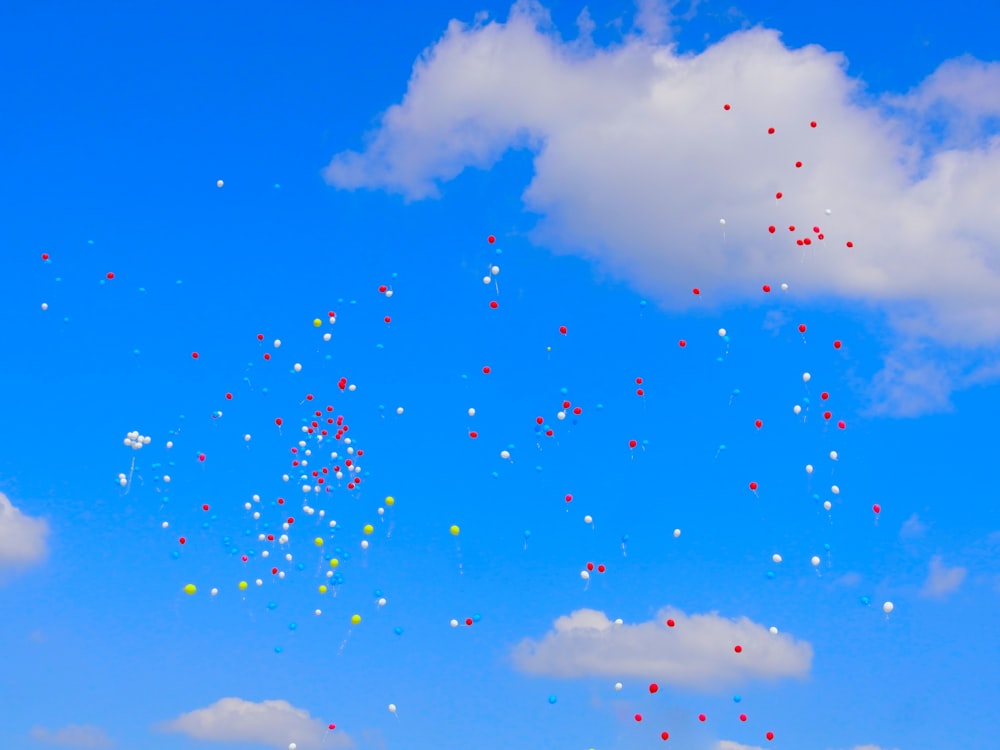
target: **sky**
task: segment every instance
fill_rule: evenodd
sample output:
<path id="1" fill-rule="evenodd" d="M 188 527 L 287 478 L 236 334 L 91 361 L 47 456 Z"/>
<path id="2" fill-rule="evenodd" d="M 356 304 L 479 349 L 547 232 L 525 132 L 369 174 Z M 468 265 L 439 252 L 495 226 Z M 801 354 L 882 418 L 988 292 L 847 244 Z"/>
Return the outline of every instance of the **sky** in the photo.
<path id="1" fill-rule="evenodd" d="M 37 3 L 4 10 L 0 44 L 6 75 L 0 301 L 4 332 L 0 452 L 0 748 L 438 749 L 442 748 L 911 750 L 996 747 L 994 706 L 1000 699 L 1000 527 L 991 424 L 1000 403 L 1000 55 L 993 32 L 1000 15 L 993 3 L 796 5 L 764 1 L 521 3 L 181 4 L 153 8 Z"/>

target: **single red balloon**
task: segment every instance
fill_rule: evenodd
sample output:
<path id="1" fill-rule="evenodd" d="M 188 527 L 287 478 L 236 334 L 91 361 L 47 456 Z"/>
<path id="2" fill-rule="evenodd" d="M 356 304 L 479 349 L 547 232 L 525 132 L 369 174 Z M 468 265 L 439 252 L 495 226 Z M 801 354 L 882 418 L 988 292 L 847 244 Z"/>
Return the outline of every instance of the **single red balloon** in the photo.
<path id="1" fill-rule="evenodd" d="M 751 489 L 751 491 L 756 491 L 758 488 L 758 483 L 755 481 L 751 481 L 749 484 L 749 489 Z"/>
<path id="2" fill-rule="evenodd" d="M 275 420 L 275 424 L 280 427 L 282 424 L 282 419 L 280 418 L 276 418 Z"/>
<path id="3" fill-rule="evenodd" d="M 478 436 L 478 432 L 474 431 L 470 431 L 469 433 L 469 437 L 475 440 Z"/>
<path id="4" fill-rule="evenodd" d="M 839 340 L 835 340 L 833 344 L 834 348 L 839 350 L 842 346 L 842 342 Z"/>
<path id="5" fill-rule="evenodd" d="M 847 242 L 846 243 L 846 247 L 849 248 L 853 248 L 853 242 L 849 241 Z"/>
<path id="6" fill-rule="evenodd" d="M 657 684 L 652 682 L 649 686 L 649 691 L 651 694 L 655 694 L 658 690 L 659 689 Z"/>
<path id="7" fill-rule="evenodd" d="M 698 718 L 700 722 L 705 722 L 707 718 L 705 714 L 704 715 L 703 713 L 698 715 Z"/>
<path id="8" fill-rule="evenodd" d="M 600 564 L 596 567 L 599 573 L 603 573 L 607 570 L 604 564 Z"/>
<path id="9" fill-rule="evenodd" d="M 495 243 L 495 239 L 496 239 L 494 235 L 489 235 L 488 238 L 488 243 L 491 244 Z"/>
<path id="10" fill-rule="evenodd" d="M 811 121 L 810 123 L 810 127 L 812 128 L 816 128 L 817 126 L 817 122 L 815 121 Z"/>
<path id="11" fill-rule="evenodd" d="M 755 421 L 755 425 L 758 429 L 762 428 L 763 423 L 762 420 L 758 419 L 756 420 Z"/>
<path id="12" fill-rule="evenodd" d="M 821 399 L 826 401 L 829 397 L 829 393 L 825 391 L 821 393 Z"/>
<path id="13" fill-rule="evenodd" d="M 747 720 L 747 715 L 745 714 L 740 714 L 739 718 L 741 722 L 746 722 Z"/>
<path id="14" fill-rule="evenodd" d="M 664 730 L 661 734 L 661 739 L 665 741 L 669 739 L 669 733 L 665 731 Z"/>
<path id="15" fill-rule="evenodd" d="M 879 504 L 874 504 L 872 507 L 874 512 L 876 515 L 880 514 L 881 508 Z"/>
<path id="16" fill-rule="evenodd" d="M 839 421 L 838 422 L 838 428 L 843 429 L 847 428 L 846 427 L 846 422 L 842 420 L 841 420 Z"/>
<path id="17" fill-rule="evenodd" d="M 765 293 L 770 293 L 771 289 L 770 285 L 766 284 L 765 283 L 762 287 L 762 291 Z"/>
<path id="18" fill-rule="evenodd" d="M 798 327 L 799 332 L 801 333 L 805 333 L 808 327 L 804 324 L 800 324 Z"/>
<path id="19" fill-rule="evenodd" d="M 641 722 L 642 720 L 642 715 L 637 713 L 634 717 L 636 722 Z"/>
<path id="20" fill-rule="evenodd" d="M 490 374 L 491 370 L 492 369 L 488 366 L 484 366 L 482 370 L 484 374 Z"/>
<path id="21" fill-rule="evenodd" d="M 559 329 L 559 333 L 563 335 L 567 334 L 568 330 L 566 326 L 560 326 Z"/>
<path id="22" fill-rule="evenodd" d="M 566 494 L 565 499 L 566 503 L 572 502 L 573 498 L 573 494 Z"/>
<path id="23" fill-rule="evenodd" d="M 192 355 L 191 355 L 193 359 L 198 359 L 199 357 L 199 353 L 197 352 L 192 352 Z"/>
<path id="24" fill-rule="evenodd" d="M 775 198 L 777 199 L 781 199 L 783 194 L 781 193 L 783 192 L 778 192 L 775 194 Z"/>
<path id="25" fill-rule="evenodd" d="M 776 231 L 776 227 L 772 225 L 768 227 L 768 231 L 773 234 Z"/>
<path id="26" fill-rule="evenodd" d="M 494 300 L 490 302 L 490 306 L 493 310 L 498 308 L 498 302 Z"/>
<path id="27" fill-rule="evenodd" d="M 801 168 L 803 163 L 800 161 L 796 161 L 795 166 L 797 168 Z"/>
<path id="28" fill-rule="evenodd" d="M 741 653 L 743 649 L 742 650 L 742 646 L 737 644 L 734 648 L 735 653 Z"/>
<path id="29" fill-rule="evenodd" d="M 629 445 L 630 449 L 634 449 L 637 445 L 637 441 L 633 439 L 629 441 Z"/>
<path id="30" fill-rule="evenodd" d="M 685 340 L 681 339 L 679 342 L 679 346 L 682 348 L 686 347 L 687 342 Z"/>
<path id="31" fill-rule="evenodd" d="M 113 272 L 109 272 L 106 274 L 106 278 L 110 280 L 110 279 L 114 279 L 115 275 Z"/>
<path id="32" fill-rule="evenodd" d="M 186 544 L 186 538 L 184 537 L 180 537 L 178 541 L 182 545 Z"/>
<path id="33" fill-rule="evenodd" d="M 731 108 L 730 104 L 726 103 L 725 105 L 724 103 L 724 110 L 729 111 Z"/>
<path id="34" fill-rule="evenodd" d="M 767 134 L 774 134 L 775 132 L 775 128 L 773 127 L 769 127 L 767 132 L 769 133 Z"/>
<path id="35" fill-rule="evenodd" d="M 768 741 L 772 741 L 774 737 L 774 733 L 772 731 L 768 731 L 765 736 Z"/>
<path id="36" fill-rule="evenodd" d="M 692 293 L 697 296 L 698 295 L 700 295 L 700 289 L 696 287 L 692 289 Z"/>

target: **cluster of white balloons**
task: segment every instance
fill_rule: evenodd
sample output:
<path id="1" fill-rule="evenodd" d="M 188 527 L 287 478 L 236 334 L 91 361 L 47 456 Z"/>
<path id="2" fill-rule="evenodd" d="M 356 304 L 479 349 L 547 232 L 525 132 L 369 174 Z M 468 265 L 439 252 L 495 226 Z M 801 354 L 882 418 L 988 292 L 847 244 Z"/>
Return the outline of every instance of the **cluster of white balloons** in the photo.
<path id="1" fill-rule="evenodd" d="M 130 431 L 126 436 L 123 442 L 126 447 L 130 447 L 134 450 L 138 450 L 151 442 L 151 437 L 142 435 L 137 431 Z"/>

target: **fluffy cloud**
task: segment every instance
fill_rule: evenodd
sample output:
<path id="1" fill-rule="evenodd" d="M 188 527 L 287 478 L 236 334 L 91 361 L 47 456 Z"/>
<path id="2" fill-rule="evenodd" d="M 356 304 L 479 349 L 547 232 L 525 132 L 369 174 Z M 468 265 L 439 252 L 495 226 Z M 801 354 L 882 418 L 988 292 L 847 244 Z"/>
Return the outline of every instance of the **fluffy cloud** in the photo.
<path id="1" fill-rule="evenodd" d="M 928 576 L 921 591 L 922 596 L 933 598 L 943 598 L 958 589 L 966 578 L 967 572 L 966 568 L 959 566 L 949 568 L 944 565 L 940 555 L 935 555 L 930 562 Z"/>
<path id="2" fill-rule="evenodd" d="M 720 740 L 717 744 L 715 750 L 765 750 L 759 746 L 751 746 L 728 740 Z"/>
<path id="3" fill-rule="evenodd" d="M 1000 108 L 1000 65 L 965 59 L 949 61 L 910 93 L 875 102 L 847 71 L 844 57 L 816 46 L 788 49 L 777 31 L 760 28 L 735 33 L 694 55 L 655 41 L 669 36 L 670 14 L 642 1 L 633 24 L 642 31 L 609 48 L 598 49 L 588 42 L 589 15 L 580 17 L 581 38 L 564 42 L 552 28 L 546 11 L 534 1 L 518 0 L 505 23 L 452 21 L 441 39 L 416 61 L 404 99 L 386 110 L 363 150 L 337 153 L 324 172 L 329 183 L 342 189 L 386 189 L 412 200 L 438 196 L 440 185 L 470 167 L 488 169 L 513 147 L 534 152 L 534 177 L 522 196 L 527 208 L 541 217 L 532 238 L 558 252 L 578 253 L 633 283 L 643 293 L 670 308 L 758 299 L 761 281 L 786 282 L 799 299 L 837 299 L 882 310 L 896 332 L 894 348 L 872 396 L 876 412 L 910 414 L 946 408 L 951 390 L 996 374 L 1000 336 L 1000 224 L 989 221 L 1000 184 L 1000 137 L 990 137 Z M 827 237 L 803 251 L 792 241 L 820 225 Z M 709 292 L 696 301 L 688 291 L 694 284 Z M 800 229 L 768 234 L 767 225 Z M 945 141 L 927 139 L 927 132 L 946 133 Z M 925 365 L 929 357 L 946 364 Z"/>
<path id="4" fill-rule="evenodd" d="M 670 608 L 660 611 L 656 620 L 637 624 L 616 625 L 601 611 L 582 609 L 557 619 L 552 630 L 540 640 L 525 639 L 514 648 L 513 657 L 515 667 L 526 673 L 566 678 L 589 676 L 638 677 L 676 686 L 710 689 L 758 678 L 805 677 L 810 670 L 813 653 L 811 645 L 782 634 L 773 636 L 767 628 L 744 618 L 730 620 L 713 613 L 688 615 Z M 668 617 L 676 622 L 672 629 L 664 624 Z M 736 643 L 744 647 L 741 654 L 734 653 Z"/>
<path id="5" fill-rule="evenodd" d="M 902 524 L 899 534 L 901 538 L 915 539 L 923 537 L 927 530 L 927 525 L 921 521 L 915 512 Z"/>
<path id="6" fill-rule="evenodd" d="M 286 750 L 290 742 L 295 742 L 299 750 L 314 750 L 318 748 L 354 748 L 354 742 L 340 730 L 330 731 L 323 722 L 310 716 L 307 711 L 297 708 L 282 700 L 270 700 L 257 703 L 233 697 L 221 699 L 210 706 L 185 713 L 173 720 L 161 723 L 157 728 L 161 731 L 185 734 L 195 739 L 219 742 L 244 742 L 270 746 L 280 750 Z"/>
<path id="7" fill-rule="evenodd" d="M 116 743 L 99 727 L 91 725 L 78 725 L 72 724 L 56 730 L 40 727 L 36 727 L 31 730 L 31 739 L 41 743 L 74 748 L 82 748 L 101 749 L 114 747 Z"/>
<path id="8" fill-rule="evenodd" d="M 0 492 L 0 568 L 39 562 L 47 553 L 46 539 L 50 531 L 45 519 L 28 516 L 14 506 L 7 496 Z"/>

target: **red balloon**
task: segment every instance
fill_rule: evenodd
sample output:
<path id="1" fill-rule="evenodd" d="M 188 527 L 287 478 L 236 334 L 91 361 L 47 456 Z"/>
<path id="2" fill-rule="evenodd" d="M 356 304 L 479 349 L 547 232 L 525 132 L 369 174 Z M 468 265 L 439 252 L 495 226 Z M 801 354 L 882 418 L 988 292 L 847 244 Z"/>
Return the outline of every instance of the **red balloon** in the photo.
<path id="1" fill-rule="evenodd" d="M 275 420 L 275 424 L 280 427 L 282 424 L 282 419 L 280 418 L 276 418 Z"/>
<path id="2" fill-rule="evenodd" d="M 264 353 L 263 357 L 265 361 L 269 361 L 271 357 L 272 356 L 268 353 Z"/>
<path id="3" fill-rule="evenodd" d="M 758 488 L 758 483 L 755 481 L 751 481 L 749 484 L 749 489 L 753 490 L 751 491 L 756 491 Z"/>
<path id="4" fill-rule="evenodd" d="M 278 571 L 278 568 L 274 567 L 272 567 L 271 571 L 272 575 L 277 575 Z"/>
<path id="5" fill-rule="evenodd" d="M 113 272 L 109 272 L 106 274 L 106 278 L 110 280 L 110 279 L 114 279 L 115 275 Z"/>
<path id="6" fill-rule="evenodd" d="M 246 562 L 248 561 L 248 557 L 247 555 L 243 555 L 241 558 L 242 562 Z"/>
<path id="7" fill-rule="evenodd" d="M 225 396 L 227 400 L 232 400 L 233 397 L 231 392 L 227 392 Z"/>
<path id="8" fill-rule="evenodd" d="M 772 225 L 768 227 L 768 231 L 773 234 L 776 231 L 776 227 Z"/>
<path id="9" fill-rule="evenodd" d="M 775 128 L 773 127 L 769 127 L 767 132 L 769 133 L 767 134 L 774 134 L 775 132 Z"/>
<path id="10" fill-rule="evenodd" d="M 834 348 L 839 350 L 842 346 L 842 342 L 839 340 L 835 340 L 833 344 Z"/>
<path id="11" fill-rule="evenodd" d="M 687 342 L 685 340 L 681 339 L 679 342 L 679 346 L 682 348 L 686 347 Z"/>
<path id="12" fill-rule="evenodd" d="M 264 337 L 264 335 L 259 333 L 258 335 L 257 333 L 257 340 L 259 341 L 263 341 Z"/>
<path id="13" fill-rule="evenodd" d="M 802 241 L 804 245 L 811 245 L 811 238 L 807 237 L 802 240 Z"/>
<path id="14" fill-rule="evenodd" d="M 385 316 L 384 318 L 384 322 L 387 324 L 391 323 L 391 317 L 389 316 Z"/>
<path id="15" fill-rule="evenodd" d="M 544 420 L 542 416 L 537 416 L 535 420 L 538 425 L 539 425 L 543 424 Z"/>
<path id="16" fill-rule="evenodd" d="M 490 308 L 495 309 L 499 308 L 498 307 L 498 302 L 494 300 L 490 302 Z"/>
<path id="17" fill-rule="evenodd" d="M 739 718 L 741 722 L 745 722 L 747 721 L 747 717 L 746 714 L 740 714 Z"/>
<path id="18" fill-rule="evenodd" d="M 566 326 L 560 326 L 559 329 L 559 333 L 563 335 L 567 334 L 568 330 Z"/>
<path id="19" fill-rule="evenodd" d="M 790 232 L 794 232 L 795 230 L 795 225 L 789 225 L 788 229 Z"/>
<path id="20" fill-rule="evenodd" d="M 333 730 L 336 728 L 336 725 L 332 723 L 328 725 L 328 729 L 332 731 Z"/>
<path id="21" fill-rule="evenodd" d="M 488 243 L 491 244 L 495 243 L 495 239 L 496 239 L 494 235 L 489 235 L 487 239 Z"/>
<path id="22" fill-rule="evenodd" d="M 741 653 L 743 649 L 742 650 L 742 646 L 737 644 L 734 648 L 735 653 Z"/>
<path id="23" fill-rule="evenodd" d="M 467 618 L 465 621 L 465 622 L 467 626 L 471 626 L 473 623 L 473 622 L 472 618 Z"/>
<path id="24" fill-rule="evenodd" d="M 810 127 L 812 128 L 816 128 L 817 126 L 817 122 L 815 121 L 811 121 L 810 123 Z"/>
<path id="25" fill-rule="evenodd" d="M 599 573 L 603 573 L 607 570 L 606 569 L 605 565 L 601 564 L 597 566 L 597 569 Z"/>
<path id="26" fill-rule="evenodd" d="M 668 619 L 666 622 L 667 626 L 671 628 L 675 626 L 675 621 L 672 619 Z"/>
<path id="27" fill-rule="evenodd" d="M 378 288 L 379 293 L 385 293 L 387 290 L 387 286 L 385 285 L 380 285 Z"/>
<path id="28" fill-rule="evenodd" d="M 804 324 L 800 324 L 798 327 L 799 332 L 801 333 L 805 333 L 808 327 Z"/>
<path id="29" fill-rule="evenodd" d="M 191 355 L 193 359 L 198 359 L 199 357 L 199 353 L 197 352 L 192 352 L 192 355 Z"/>
<path id="30" fill-rule="evenodd" d="M 643 382 L 643 378 L 641 377 L 637 377 L 635 380 L 636 384 L 640 384 L 640 386 Z"/>
<path id="31" fill-rule="evenodd" d="M 832 413 L 829 411 L 825 411 L 823 415 L 824 419 L 828 420 L 832 418 Z"/>
<path id="32" fill-rule="evenodd" d="M 724 103 L 724 110 L 729 111 L 731 108 L 730 104 L 726 103 L 725 105 Z"/>
<path id="33" fill-rule="evenodd" d="M 582 413 L 582 408 L 580 407 L 575 407 L 573 411 L 575 415 L 578 415 Z"/>
<path id="34" fill-rule="evenodd" d="M 705 714 L 701 713 L 703 714 L 699 714 L 698 718 L 700 722 L 705 722 L 707 718 Z"/>
<path id="35" fill-rule="evenodd" d="M 763 292 L 766 293 L 770 293 L 771 289 L 771 288 L 768 284 L 764 284 L 762 287 Z"/>
<path id="36" fill-rule="evenodd" d="M 551 429 L 548 429 L 545 434 L 547 435 L 545 436 L 552 437 L 554 433 L 555 432 Z"/>
<path id="37" fill-rule="evenodd" d="M 634 449 L 637 445 L 637 441 L 633 439 L 629 441 L 629 447 L 630 449 Z"/>
<path id="38" fill-rule="evenodd" d="M 204 462 L 206 458 L 206 456 L 204 453 L 200 453 L 198 457 L 198 459 L 200 462 Z"/>
<path id="39" fill-rule="evenodd" d="M 768 731 L 765 736 L 767 740 L 771 741 L 774 737 L 774 733 L 772 731 Z"/>
<path id="40" fill-rule="evenodd" d="M 756 420 L 755 421 L 755 425 L 758 429 L 762 428 L 763 423 L 762 420 L 758 419 Z"/>
<path id="41" fill-rule="evenodd" d="M 636 394 L 641 397 L 644 396 L 644 390 L 641 388 L 640 388 L 636 390 Z"/>
<path id="42" fill-rule="evenodd" d="M 478 436 L 478 432 L 474 431 L 470 431 L 469 433 L 469 437 L 475 440 Z"/>
<path id="43" fill-rule="evenodd" d="M 661 739 L 665 741 L 669 739 L 669 733 L 665 731 L 661 733 Z"/>
<path id="44" fill-rule="evenodd" d="M 573 498 L 572 494 L 566 494 L 565 499 L 565 500 L 567 503 L 572 502 Z"/>
<path id="45" fill-rule="evenodd" d="M 872 507 L 874 512 L 876 515 L 880 514 L 881 508 L 879 504 L 874 504 Z"/>
<path id="46" fill-rule="evenodd" d="M 570 401 L 566 400 L 568 401 L 564 401 L 562 405 L 564 409 L 568 409 L 569 408 L 571 404 Z"/>
<path id="47" fill-rule="evenodd" d="M 838 428 L 843 429 L 847 428 L 846 427 L 846 422 L 842 420 L 841 420 L 839 421 L 838 422 Z"/>
<path id="48" fill-rule="evenodd" d="M 652 682 L 649 686 L 649 692 L 652 694 L 656 693 L 659 689 L 657 684 Z"/>
<path id="49" fill-rule="evenodd" d="M 186 538 L 184 537 L 180 537 L 178 541 L 182 545 L 186 544 Z"/>
<path id="50" fill-rule="evenodd" d="M 488 374 L 491 372 L 491 368 L 489 366 L 485 366 L 482 370 L 484 374 Z"/>
<path id="51" fill-rule="evenodd" d="M 825 238 L 823 233 L 822 232 L 818 234 L 817 237 L 819 240 L 823 240 Z"/>
<path id="52" fill-rule="evenodd" d="M 642 715 L 637 713 L 634 718 L 636 722 L 641 722 L 642 720 Z"/>
<path id="53" fill-rule="evenodd" d="M 829 397 L 829 393 L 824 391 L 824 392 L 821 393 L 821 399 L 823 400 L 827 400 Z"/>
<path id="54" fill-rule="evenodd" d="M 696 287 L 692 289 L 692 293 L 697 296 L 698 295 L 700 295 L 700 289 Z"/>
<path id="55" fill-rule="evenodd" d="M 796 169 L 797 168 L 801 168 L 802 167 L 802 163 L 801 161 L 797 161 L 795 164 Z"/>
<path id="56" fill-rule="evenodd" d="M 202 507 L 203 511 L 208 511 L 210 506 L 207 504 L 203 504 Z"/>
<path id="57" fill-rule="evenodd" d="M 849 241 L 847 242 L 846 243 L 846 247 L 849 248 L 853 248 L 853 242 Z"/>
<path id="58" fill-rule="evenodd" d="M 41 255 L 41 259 L 44 261 L 48 261 L 49 259 L 49 255 L 48 253 L 44 253 Z"/>
<path id="59" fill-rule="evenodd" d="M 782 197 L 782 192 L 778 192 L 775 194 L 775 198 L 780 200 Z"/>

